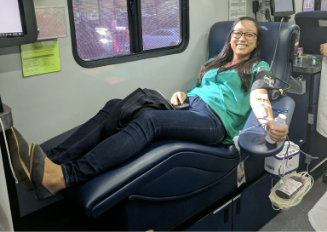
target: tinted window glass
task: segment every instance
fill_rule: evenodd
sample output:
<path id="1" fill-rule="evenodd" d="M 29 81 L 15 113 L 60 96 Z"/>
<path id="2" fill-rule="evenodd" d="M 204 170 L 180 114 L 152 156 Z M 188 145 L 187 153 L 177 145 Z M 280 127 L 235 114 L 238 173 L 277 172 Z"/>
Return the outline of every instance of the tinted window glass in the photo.
<path id="1" fill-rule="evenodd" d="M 84 67 L 97 67 L 107 65 L 172 54 L 183 52 L 187 48 L 189 37 L 189 0 L 68 0 L 69 12 L 72 35 L 72 47 L 74 57 L 77 63 Z"/>
<path id="2" fill-rule="evenodd" d="M 143 49 L 146 50 L 168 47 L 177 45 L 181 42 L 180 30 L 181 26 L 180 21 L 180 0 L 141 0 L 142 27 Z"/>
<path id="3" fill-rule="evenodd" d="M 323 11 L 327 11 L 327 0 L 322 0 L 321 3 L 321 10 Z"/>
<path id="4" fill-rule="evenodd" d="M 80 58 L 86 61 L 106 58 L 130 53 L 129 44 L 129 36 L 126 0 L 73 0 L 73 4 L 76 38 L 77 52 Z"/>

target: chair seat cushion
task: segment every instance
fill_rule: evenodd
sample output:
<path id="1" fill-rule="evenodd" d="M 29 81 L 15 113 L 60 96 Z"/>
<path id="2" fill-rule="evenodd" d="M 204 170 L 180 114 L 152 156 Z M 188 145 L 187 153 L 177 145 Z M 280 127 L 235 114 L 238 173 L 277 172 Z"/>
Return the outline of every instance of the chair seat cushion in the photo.
<path id="1" fill-rule="evenodd" d="M 219 183 L 227 174 L 235 169 L 239 161 L 239 155 L 234 146 L 225 146 L 211 147 L 194 143 L 182 141 L 158 141 L 151 144 L 137 156 L 121 165 L 100 174 L 89 180 L 62 191 L 63 195 L 75 204 L 90 217 L 97 217 L 124 199 L 137 199 L 151 201 L 170 201 L 185 198 L 203 191 L 210 187 Z M 264 140 L 265 134 L 264 130 L 256 127 L 255 129 L 247 131 L 240 137 L 240 146 L 243 152 L 242 159 L 249 154 L 263 156 L 268 156 L 272 153 L 275 154 L 281 150 L 283 144 L 272 145 L 275 147 L 268 147 Z M 294 108 L 294 101 L 288 97 L 283 97 L 272 103 L 276 108 L 289 106 L 288 118 L 291 119 Z M 54 147 L 55 143 L 59 143 L 75 131 L 75 129 L 60 136 L 62 139 L 56 138 L 42 145 L 43 149 Z M 255 117 L 252 112 L 247 122 L 245 128 L 250 127 Z M 286 122 L 289 124 L 290 120 Z"/>
<path id="2" fill-rule="evenodd" d="M 235 167 L 239 161 L 239 156 L 233 145 L 231 149 L 223 146 L 217 147 L 210 147 L 198 144 L 180 141 L 159 141 L 150 145 L 140 154 L 122 165 L 107 171 L 87 181 L 62 191 L 62 194 L 84 210 L 89 217 L 96 217 L 103 213 L 119 202 L 128 197 L 141 199 L 141 198 L 153 201 L 163 201 L 180 199 L 197 193 L 203 191 L 207 188 L 216 183 Z"/>

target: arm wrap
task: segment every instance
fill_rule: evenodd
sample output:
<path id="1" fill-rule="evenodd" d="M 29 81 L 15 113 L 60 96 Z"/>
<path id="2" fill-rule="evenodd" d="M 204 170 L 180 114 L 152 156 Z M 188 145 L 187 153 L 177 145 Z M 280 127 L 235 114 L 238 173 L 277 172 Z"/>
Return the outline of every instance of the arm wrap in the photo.
<path id="1" fill-rule="evenodd" d="M 269 71 L 262 69 L 259 66 L 258 71 L 254 79 L 254 81 L 251 88 L 251 91 L 258 89 L 263 89 L 270 90 L 275 89 L 274 85 L 276 81 L 276 77 L 273 76 Z"/>

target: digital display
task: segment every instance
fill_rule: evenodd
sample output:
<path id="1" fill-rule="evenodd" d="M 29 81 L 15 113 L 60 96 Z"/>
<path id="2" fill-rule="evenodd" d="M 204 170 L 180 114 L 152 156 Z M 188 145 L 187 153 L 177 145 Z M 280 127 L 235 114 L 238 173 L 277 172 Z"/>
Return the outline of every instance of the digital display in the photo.
<path id="1" fill-rule="evenodd" d="M 21 16 L 18 0 L 0 0 L 0 37 L 11 37 L 22 36 L 23 32 Z"/>
<path id="2" fill-rule="evenodd" d="M 275 0 L 275 11 L 276 13 L 283 12 L 289 12 L 293 11 L 293 4 L 292 0 Z"/>
<path id="3" fill-rule="evenodd" d="M 303 11 L 314 11 L 315 7 L 315 1 L 313 0 L 303 0 Z"/>

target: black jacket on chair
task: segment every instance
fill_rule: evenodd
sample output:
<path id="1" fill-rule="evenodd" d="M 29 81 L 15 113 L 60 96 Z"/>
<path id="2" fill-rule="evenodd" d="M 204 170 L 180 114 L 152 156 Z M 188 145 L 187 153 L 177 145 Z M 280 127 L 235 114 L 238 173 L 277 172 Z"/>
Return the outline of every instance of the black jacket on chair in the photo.
<path id="1" fill-rule="evenodd" d="M 124 128 L 133 120 L 140 116 L 144 112 L 148 110 L 175 110 L 164 97 L 157 91 L 149 89 L 144 89 L 138 88 L 126 97 L 120 102 L 115 106 L 108 116 L 105 123 L 105 128 L 104 132 L 106 138 L 120 131 Z"/>

